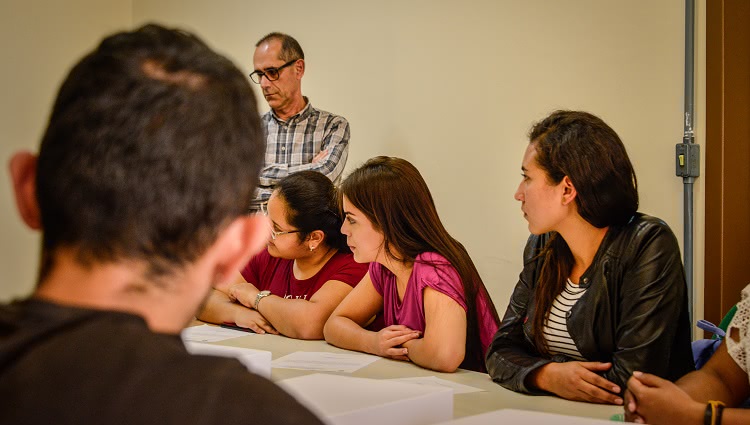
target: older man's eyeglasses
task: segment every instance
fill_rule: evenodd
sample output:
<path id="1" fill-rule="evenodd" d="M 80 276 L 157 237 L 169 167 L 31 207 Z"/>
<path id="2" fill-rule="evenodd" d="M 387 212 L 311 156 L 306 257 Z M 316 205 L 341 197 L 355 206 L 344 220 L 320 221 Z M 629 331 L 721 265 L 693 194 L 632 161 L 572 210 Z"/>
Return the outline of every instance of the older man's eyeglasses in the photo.
<path id="1" fill-rule="evenodd" d="M 255 71 L 249 75 L 252 81 L 257 84 L 261 84 L 261 80 L 264 76 L 270 81 L 275 81 L 279 79 L 281 70 L 295 63 L 298 59 L 294 59 L 276 68 L 269 68 L 263 71 L 259 70 Z"/>

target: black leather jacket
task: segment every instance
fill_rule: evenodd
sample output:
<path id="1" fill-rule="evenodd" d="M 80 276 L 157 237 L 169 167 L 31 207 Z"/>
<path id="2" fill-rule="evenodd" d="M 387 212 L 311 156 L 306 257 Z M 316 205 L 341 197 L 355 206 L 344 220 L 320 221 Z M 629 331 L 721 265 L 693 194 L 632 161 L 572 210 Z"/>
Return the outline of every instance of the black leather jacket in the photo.
<path id="1" fill-rule="evenodd" d="M 649 372 L 673 381 L 694 369 L 692 355 L 686 284 L 677 241 L 667 224 L 656 218 L 637 213 L 627 225 L 610 227 L 599 248 L 592 264 L 581 277 L 579 284 L 589 288 L 568 313 L 568 330 L 582 356 L 591 361 L 612 362 L 612 368 L 601 375 L 625 389 L 627 380 L 634 370 Z M 550 362 L 564 362 L 574 360 L 561 354 L 546 359 L 536 350 L 533 343 L 532 320 L 535 309 L 535 289 L 542 263 L 537 254 L 549 239 L 550 234 L 530 236 L 524 252 L 524 267 L 503 319 L 486 356 L 487 371 L 493 380 L 509 390 L 533 394 L 544 394 L 539 389 L 527 387 L 525 380 L 530 372 Z"/>

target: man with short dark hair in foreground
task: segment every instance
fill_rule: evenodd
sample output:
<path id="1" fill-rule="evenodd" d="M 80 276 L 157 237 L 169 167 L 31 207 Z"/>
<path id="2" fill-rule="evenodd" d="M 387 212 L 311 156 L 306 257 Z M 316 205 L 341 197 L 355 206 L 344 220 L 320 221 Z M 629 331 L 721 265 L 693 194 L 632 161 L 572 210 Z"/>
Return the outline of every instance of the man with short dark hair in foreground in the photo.
<path id="1" fill-rule="evenodd" d="M 274 424 L 321 423 L 317 418 L 274 384 L 248 372 L 237 360 L 188 355 L 178 333 L 193 317 L 214 284 L 230 280 L 263 245 L 268 233 L 264 216 L 245 216 L 263 160 L 264 143 L 254 96 L 245 77 L 230 61 L 210 50 L 200 39 L 188 33 L 148 24 L 139 30 L 111 35 L 74 67 L 60 89 L 37 157 L 27 152 L 17 153 L 9 162 L 16 202 L 23 221 L 32 228 L 42 230 L 42 257 L 37 286 L 31 298 L 0 306 L 0 424 L 226 424 L 245 423 Z"/>

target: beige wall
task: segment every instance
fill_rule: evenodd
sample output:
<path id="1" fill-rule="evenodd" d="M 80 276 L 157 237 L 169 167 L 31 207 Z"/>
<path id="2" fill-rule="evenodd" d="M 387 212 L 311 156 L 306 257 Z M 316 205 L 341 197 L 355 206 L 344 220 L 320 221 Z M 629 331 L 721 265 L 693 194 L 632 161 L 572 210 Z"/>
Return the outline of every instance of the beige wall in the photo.
<path id="1" fill-rule="evenodd" d="M 521 158 L 529 125 L 556 108 L 584 109 L 600 115 L 620 134 L 627 146 L 639 177 L 642 211 L 664 218 L 682 240 L 682 181 L 674 175 L 674 146 L 682 137 L 684 34 L 684 0 L 620 2 L 607 0 L 525 1 L 387 1 L 363 3 L 340 0 L 309 2 L 282 0 L 266 7 L 264 2 L 231 1 L 134 0 L 134 23 L 156 20 L 197 30 L 212 45 L 225 52 L 249 72 L 254 41 L 272 30 L 292 33 L 305 49 L 308 67 L 302 90 L 316 106 L 344 115 L 351 122 L 352 134 L 348 171 L 375 154 L 399 155 L 415 163 L 429 183 L 446 227 L 468 247 L 500 310 L 504 309 L 521 267 L 521 251 L 528 233 L 513 194 L 519 179 Z M 695 199 L 702 201 L 700 178 Z M 701 208 L 695 215 L 702 230 Z"/>
<path id="2" fill-rule="evenodd" d="M 0 4 L 0 49 L 3 59 L 0 68 L 0 154 L 0 231 L 3 239 L 0 245 L 0 300 L 25 295 L 32 289 L 36 276 L 39 236 L 23 226 L 15 210 L 6 164 L 14 151 L 21 149 L 36 150 L 58 87 L 67 71 L 82 54 L 93 47 L 104 34 L 130 27 L 132 20 L 132 0 L 91 0 L 45 1 L 3 0 Z"/>
<path id="3" fill-rule="evenodd" d="M 682 239 L 682 183 L 674 174 L 674 145 L 682 138 L 684 1 L 674 0 L 625 2 L 610 0 L 567 0 L 563 2 L 544 0 L 406 1 L 354 2 L 346 0 L 301 1 L 281 0 L 272 3 L 241 0 L 132 0 L 132 23 L 138 25 L 152 20 L 197 31 L 209 44 L 228 55 L 249 73 L 254 41 L 272 30 L 292 33 L 304 47 L 308 66 L 302 90 L 317 107 L 344 115 L 351 122 L 352 134 L 348 171 L 375 154 L 402 156 L 418 166 L 433 191 L 442 219 L 451 233 L 466 245 L 502 312 L 521 268 L 521 251 L 529 231 L 512 196 L 519 181 L 521 155 L 527 142 L 525 135 L 531 123 L 557 108 L 585 109 L 599 115 L 621 135 L 635 165 L 641 189 L 641 210 L 665 219 Z M 26 243 L 14 262 L 1 259 L 14 268 L 36 254 L 29 236 L 15 224 L 15 217 L 2 217 L 3 228 L 13 221 L 14 241 L 23 239 Z M 36 142 L 47 108 L 23 112 L 33 120 L 31 142 Z M 60 74 L 59 70 L 39 77 L 48 100 Z M 702 183 L 699 178 L 696 192 L 698 232 L 702 236 Z M 700 118 L 703 98 L 697 104 Z M 702 259 L 702 250 L 696 251 L 696 259 Z M 72 52 L 63 56 L 71 61 Z M 698 128 L 699 143 L 704 141 Z M 696 75 L 703 78 L 702 67 Z"/>

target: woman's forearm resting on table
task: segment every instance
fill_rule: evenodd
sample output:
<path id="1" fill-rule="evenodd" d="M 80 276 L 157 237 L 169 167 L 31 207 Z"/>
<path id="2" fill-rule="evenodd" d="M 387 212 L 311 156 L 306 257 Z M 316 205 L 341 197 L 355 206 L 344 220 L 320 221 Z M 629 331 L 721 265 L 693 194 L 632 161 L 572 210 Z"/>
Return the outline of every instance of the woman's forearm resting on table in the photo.
<path id="1" fill-rule="evenodd" d="M 247 308 L 230 300 L 226 294 L 217 290 L 212 290 L 202 310 L 195 316 L 200 320 L 206 322 L 219 324 L 224 323 L 236 323 L 236 313 L 238 309 L 245 309 Z"/>
<path id="2" fill-rule="evenodd" d="M 324 327 L 324 332 L 325 340 L 335 346 L 346 349 L 376 354 L 372 342 L 374 332 L 365 329 L 355 322 L 347 317 L 333 314 L 329 318 Z"/>
<path id="3" fill-rule="evenodd" d="M 278 331 L 287 336 L 299 339 L 324 339 L 323 327 L 333 311 L 352 289 L 348 284 L 340 281 L 328 281 L 308 300 L 302 299 L 284 298 L 273 295 L 263 298 L 258 304 L 258 310 Z"/>

